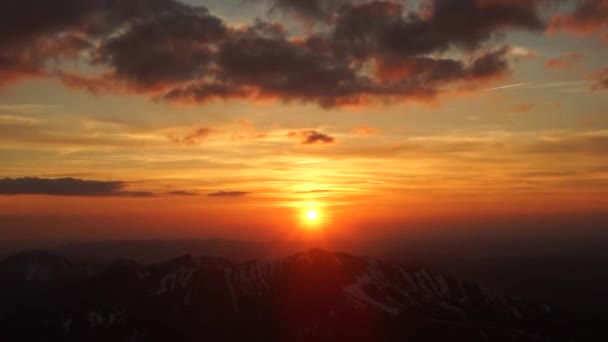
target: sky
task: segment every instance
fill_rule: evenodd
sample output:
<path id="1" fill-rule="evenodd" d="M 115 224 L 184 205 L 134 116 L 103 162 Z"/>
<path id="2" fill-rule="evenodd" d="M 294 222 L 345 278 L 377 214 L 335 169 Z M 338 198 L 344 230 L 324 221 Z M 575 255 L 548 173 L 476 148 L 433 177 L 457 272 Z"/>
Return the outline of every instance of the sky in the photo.
<path id="1" fill-rule="evenodd" d="M 377 239 L 482 221 L 507 222 L 523 217 L 545 217 L 554 221 L 564 217 L 592 218 L 595 223 L 608 209 L 608 0 L 430 0 L 418 1 L 376 0 L 220 0 L 72 0 L 42 1 L 26 0 L 0 2 L 0 13 L 8 14 L 0 26 L 0 240 L 81 240 L 137 238 L 193 238 L 272 239 L 314 235 Z"/>

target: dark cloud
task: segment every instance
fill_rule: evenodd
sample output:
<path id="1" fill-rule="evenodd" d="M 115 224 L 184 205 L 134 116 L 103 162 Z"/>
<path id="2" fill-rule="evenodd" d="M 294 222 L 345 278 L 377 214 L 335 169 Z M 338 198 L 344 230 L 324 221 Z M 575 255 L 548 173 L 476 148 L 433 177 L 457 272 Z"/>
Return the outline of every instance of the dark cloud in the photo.
<path id="1" fill-rule="evenodd" d="M 471 2 L 463 5 L 480 18 L 482 26 L 473 31 L 462 31 L 461 35 L 453 35 L 454 28 L 460 30 L 464 22 L 452 22 L 453 28 L 447 27 L 445 21 L 453 17 L 445 15 L 445 7 L 459 7 L 460 2 L 456 5 L 444 1 L 438 2 L 430 19 L 424 19 L 411 12 L 407 16 L 399 2 L 375 1 L 361 4 L 343 5 L 335 16 L 335 22 L 327 34 L 312 35 L 300 41 L 295 41 L 280 37 L 269 38 L 264 33 L 255 30 L 237 34 L 221 46 L 218 63 L 221 77 L 230 84 L 248 87 L 257 96 L 314 101 L 324 106 L 331 106 L 360 103 L 371 97 L 417 98 L 428 99 L 434 97 L 443 87 L 456 82 L 473 82 L 505 74 L 509 67 L 506 57 L 508 48 L 501 49 L 487 53 L 472 62 L 428 57 L 429 53 L 444 51 L 453 46 L 472 48 L 490 37 L 497 28 L 510 26 L 534 29 L 541 26 L 536 17 L 528 16 L 526 22 L 513 13 L 513 18 L 504 15 L 503 7 L 508 6 L 487 4 L 478 9 Z M 535 6 L 514 6 L 514 11 L 535 10 Z M 366 71 L 371 61 L 377 66 L 375 76 Z M 488 18 L 487 11 L 497 11 L 497 23 Z"/>
<path id="2" fill-rule="evenodd" d="M 131 191 L 125 190 L 128 184 L 121 181 L 107 181 L 85 180 L 73 178 L 60 178 L 56 179 L 34 178 L 27 177 L 25 178 L 8 178 L 0 179 L 0 195 L 23 195 L 27 194 L 36 195 L 69 196 L 113 196 L 136 197 L 149 197 L 156 195 L 150 192 L 136 191 Z"/>
<path id="3" fill-rule="evenodd" d="M 66 58 L 75 58 L 81 50 L 91 46 L 76 35 L 65 34 L 52 40 L 44 40 L 40 39 L 31 41 L 26 45 L 21 45 L 17 43 L 14 45 L 8 44 L 0 39 L 0 87 L 10 84 L 23 78 L 47 76 L 49 73 L 45 66 L 51 66 L 56 63 L 59 59 Z"/>
<path id="4" fill-rule="evenodd" d="M 70 56 L 74 57 L 78 52 L 88 47 L 86 34 L 75 34 L 87 26 L 88 21 L 92 20 L 95 13 L 103 9 L 100 5 L 101 1 L 85 0 L 81 1 L 69 0 L 59 0 L 51 2 L 43 1 L 25 0 L 27 1 L 4 1 L 0 3 L 0 13 L 4 14 L 0 24 L 0 86 L 13 82 L 23 77 L 42 76 L 47 73 L 45 67 L 48 62 L 63 57 Z M 52 42 L 63 42 L 58 44 Z"/>
<path id="5" fill-rule="evenodd" d="M 540 4 L 546 1 L 462 0 L 435 0 L 422 10 L 406 8 L 402 1 L 296 0 L 270 0 L 271 11 L 293 14 L 308 20 L 323 20 L 324 28 L 298 37 L 290 36 L 282 24 L 257 20 L 249 25 L 231 27 L 203 7 L 186 4 L 176 0 L 58 0 L 51 3 L 26 0 L 0 3 L 0 12 L 11 14 L 0 25 L 0 85 L 10 83 L 20 78 L 51 75 L 59 78 L 68 86 L 98 93 L 113 92 L 134 92 L 148 94 L 154 98 L 169 101 L 203 102 L 208 100 L 238 98 L 314 102 L 324 107 L 364 103 L 376 99 L 408 99 L 429 100 L 451 87 L 465 86 L 472 89 L 475 85 L 507 74 L 510 68 L 508 47 L 488 51 L 483 45 L 510 29 L 543 30 L 545 25 L 539 14 Z M 61 70 L 62 60 L 79 58 L 103 71 L 101 75 L 77 75 Z M 436 57 L 449 50 L 451 58 Z M 323 136 L 311 142 L 324 141 Z"/>
<path id="6" fill-rule="evenodd" d="M 501 29 L 513 29 L 542 30 L 545 26 L 540 14 L 540 6 L 545 0 L 516 0 L 512 1 L 498 0 L 436 0 L 431 10 L 430 22 L 433 27 L 432 32 L 442 37 L 441 31 L 446 30 L 445 34 L 452 43 L 473 47 L 494 35 L 499 34 Z"/>
<path id="7" fill-rule="evenodd" d="M 232 198 L 241 197 L 245 196 L 249 194 L 249 192 L 237 191 L 218 191 L 220 192 L 216 192 L 208 194 L 209 197 L 215 197 Z"/>
<path id="8" fill-rule="evenodd" d="M 294 131 L 288 132 L 287 136 L 291 138 L 301 138 L 300 143 L 303 145 L 324 144 L 328 144 L 336 142 L 334 138 L 326 134 L 319 132 L 315 130 L 303 130 L 301 131 Z"/>
<path id="9" fill-rule="evenodd" d="M 203 59 L 205 51 L 197 50 L 197 43 L 214 39 L 226 32 L 221 20 L 210 15 L 205 7 L 185 5 L 175 0 L 68 0 L 44 1 L 26 0 L 22 1 L 5 1 L 0 4 L 0 13 L 6 14 L 0 24 L 0 85 L 28 75 L 43 75 L 49 72 L 49 63 L 61 58 L 77 58 L 80 52 L 88 51 L 92 57 L 89 63 L 97 65 L 102 64 L 112 67 L 118 78 L 131 82 L 135 87 L 143 83 L 146 87 L 153 86 L 155 82 L 167 82 L 192 77 L 205 65 L 199 61 L 193 62 L 193 58 Z M 186 49 L 188 54 L 180 53 L 178 49 Z"/>
<path id="10" fill-rule="evenodd" d="M 330 20 L 337 10 L 342 6 L 356 2 L 355 0 L 273 0 L 272 3 L 271 12 L 280 11 L 295 15 L 306 20 L 321 20 L 326 21 Z"/>
<path id="11" fill-rule="evenodd" d="M 373 1 L 343 8 L 336 20 L 333 38 L 351 53 L 362 58 L 374 55 L 409 57 L 445 51 L 452 46 L 474 49 L 503 29 L 514 28 L 533 30 L 541 30 L 544 24 L 539 16 L 536 1 L 515 1 L 511 2 L 495 0 L 435 0 L 425 13 L 410 12 L 406 13 L 402 5 L 391 1 Z"/>
<path id="12" fill-rule="evenodd" d="M 209 72 L 209 67 L 213 60 L 213 53 L 211 49 L 211 44 L 217 42 L 225 36 L 227 31 L 221 19 L 210 15 L 205 8 L 190 8 L 184 7 L 138 21 L 123 34 L 107 39 L 96 53 L 95 62 L 111 65 L 116 74 L 139 87 L 149 88 L 161 85 L 197 79 Z"/>

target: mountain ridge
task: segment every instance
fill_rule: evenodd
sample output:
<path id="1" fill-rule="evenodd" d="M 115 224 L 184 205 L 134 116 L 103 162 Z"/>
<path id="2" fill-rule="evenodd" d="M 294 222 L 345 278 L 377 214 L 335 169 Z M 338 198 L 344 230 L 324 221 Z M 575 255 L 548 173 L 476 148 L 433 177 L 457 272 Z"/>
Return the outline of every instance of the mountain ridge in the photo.
<path id="1" fill-rule="evenodd" d="M 568 341 L 564 335 L 553 330 L 564 319 L 548 306 L 523 299 L 500 295 L 481 286 L 439 273 L 427 267 L 386 262 L 369 257 L 312 249 L 274 260 L 236 263 L 221 258 L 184 255 L 164 262 L 147 265 L 128 260 L 119 260 L 106 267 L 69 262 L 65 258 L 51 254 L 22 254 L 0 262 L 0 277 L 13 279 L 12 292 L 20 288 L 27 293 L 16 297 L 30 299 L 27 305 L 16 304 L 13 310 L 0 317 L 0 329 L 13 338 L 25 341 L 75 341 L 80 340 L 103 341 L 187 341 L 214 336 L 213 340 L 232 341 L 254 336 L 256 340 L 322 341 L 329 340 L 366 341 L 392 341 L 407 337 L 415 341 L 434 341 L 445 335 L 470 340 L 555 341 Z M 27 277 L 32 264 L 41 265 L 39 257 L 47 258 L 44 279 Z M 3 282 L 0 293 L 7 294 L 7 287 Z M 61 286 L 50 286 L 53 279 Z M 64 268 L 67 264 L 71 272 L 66 273 Z"/>

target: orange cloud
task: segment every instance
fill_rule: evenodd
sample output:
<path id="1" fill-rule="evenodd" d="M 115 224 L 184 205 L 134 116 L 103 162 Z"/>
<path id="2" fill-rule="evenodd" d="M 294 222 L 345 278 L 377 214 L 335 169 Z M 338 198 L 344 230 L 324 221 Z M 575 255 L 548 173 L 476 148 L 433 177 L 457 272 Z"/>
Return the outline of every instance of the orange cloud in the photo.
<path id="1" fill-rule="evenodd" d="M 357 135 L 367 136 L 375 134 L 379 132 L 379 129 L 366 125 L 358 125 L 357 127 L 353 128 L 352 132 Z"/>
<path id="2" fill-rule="evenodd" d="M 608 0 L 587 0 L 585 1 L 581 1 L 579 6 L 571 13 L 564 14 L 553 16 L 550 21 L 548 28 L 549 33 L 553 33 L 561 31 L 575 35 L 586 36 L 594 33 L 603 28 L 608 27 Z"/>
<path id="3" fill-rule="evenodd" d="M 585 55 L 578 52 L 566 52 L 555 58 L 551 58 L 546 60 L 544 64 L 545 68 L 555 69 L 559 68 L 568 69 L 574 69 L 578 63 L 585 59 Z"/>
<path id="4" fill-rule="evenodd" d="M 231 138 L 234 140 L 261 139 L 267 137 L 267 134 L 258 132 L 256 127 L 248 120 L 241 119 L 237 121 L 238 128 L 239 127 L 238 131 L 233 134 Z"/>

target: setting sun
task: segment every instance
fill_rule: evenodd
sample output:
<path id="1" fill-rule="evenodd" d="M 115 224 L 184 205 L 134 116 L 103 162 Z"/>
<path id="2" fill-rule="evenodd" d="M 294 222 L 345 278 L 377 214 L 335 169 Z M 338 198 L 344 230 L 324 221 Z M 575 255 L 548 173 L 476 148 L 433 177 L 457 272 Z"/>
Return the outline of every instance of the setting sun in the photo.
<path id="1" fill-rule="evenodd" d="M 308 221 L 316 221 L 318 218 L 318 212 L 315 210 L 308 210 L 306 213 L 306 217 Z"/>

